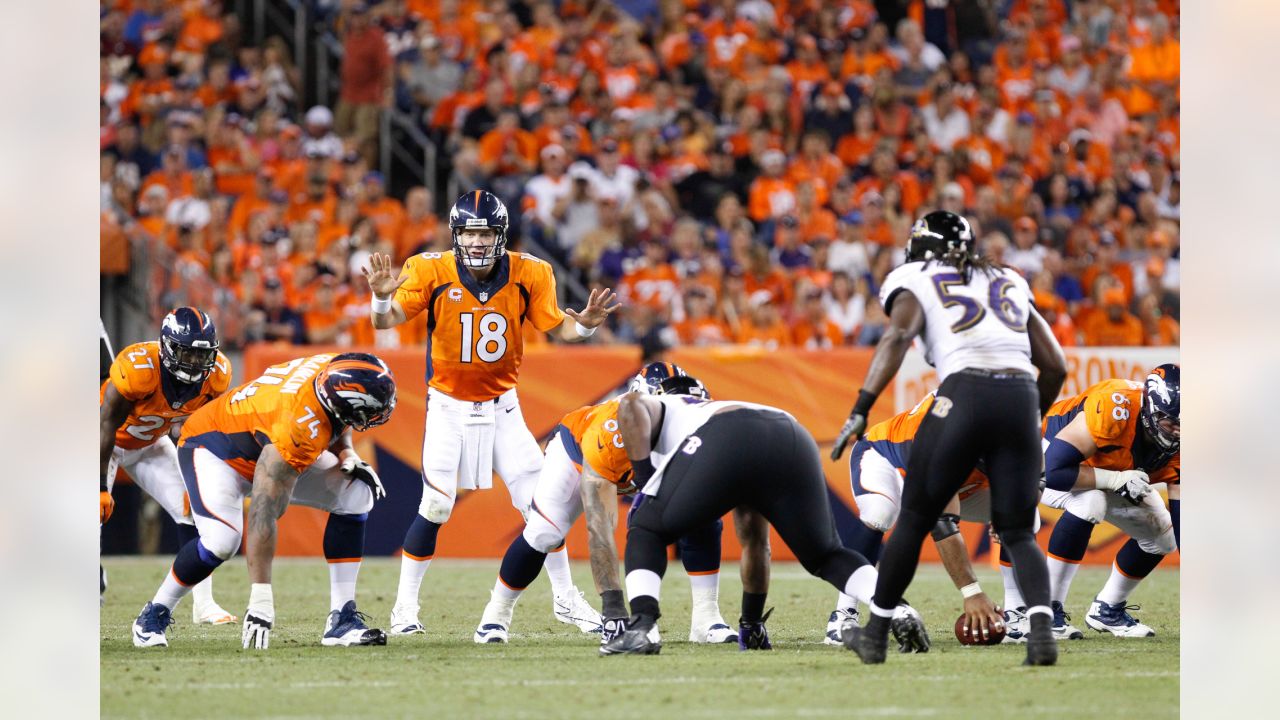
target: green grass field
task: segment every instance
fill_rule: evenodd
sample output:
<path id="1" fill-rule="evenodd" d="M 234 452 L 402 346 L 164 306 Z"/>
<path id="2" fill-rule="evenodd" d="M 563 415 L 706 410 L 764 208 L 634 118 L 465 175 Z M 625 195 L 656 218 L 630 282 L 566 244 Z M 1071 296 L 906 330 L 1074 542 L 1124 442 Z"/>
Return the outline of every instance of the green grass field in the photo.
<path id="1" fill-rule="evenodd" d="M 1066 643 L 1057 668 L 1022 668 L 1022 646 L 962 648 L 951 631 L 961 600 L 940 566 L 923 566 L 907 597 L 923 612 L 935 645 L 928 655 L 891 655 L 886 666 L 862 666 L 850 652 L 820 644 L 835 592 L 794 564 L 775 564 L 770 605 L 777 607 L 768 625 L 775 651 L 740 653 L 735 646 L 697 646 L 687 643 L 690 589 L 679 565 L 674 562 L 664 587 L 663 650 L 658 657 L 598 658 L 596 640 L 552 619 L 549 583 L 542 575 L 517 605 L 511 645 L 479 647 L 470 641 L 499 563 L 436 560 L 424 585 L 422 616 L 428 635 L 391 639 L 385 648 L 324 648 L 319 643 L 328 604 L 327 573 L 322 559 L 277 560 L 274 584 L 277 620 L 269 652 L 241 651 L 239 625 L 193 628 L 188 599 L 177 610 L 167 649 L 136 650 L 130 642 L 130 623 L 168 568 L 169 558 L 107 558 L 110 588 L 101 621 L 101 717 L 254 717 L 605 718 L 664 720 L 704 718 L 886 717 L 1079 717 L 1166 718 L 1178 715 L 1179 675 L 1178 570 L 1157 570 L 1133 597 L 1144 606 L 1138 617 L 1158 631 L 1156 639 L 1122 640 L 1088 631 L 1086 640 Z M 359 602 L 376 627 L 386 628 L 398 576 L 398 560 L 374 559 L 363 564 Z M 215 598 L 232 613 L 241 614 L 249 594 L 244 563 L 238 557 L 215 575 Z M 1108 569 L 1086 567 L 1078 574 L 1068 606 L 1080 628 L 1088 601 L 1104 582 Z M 733 622 L 741 593 L 735 565 L 726 565 L 721 584 L 721 612 Z M 595 600 L 587 564 L 574 563 L 575 581 Z M 999 602 L 999 574 L 983 567 L 979 578 Z"/>

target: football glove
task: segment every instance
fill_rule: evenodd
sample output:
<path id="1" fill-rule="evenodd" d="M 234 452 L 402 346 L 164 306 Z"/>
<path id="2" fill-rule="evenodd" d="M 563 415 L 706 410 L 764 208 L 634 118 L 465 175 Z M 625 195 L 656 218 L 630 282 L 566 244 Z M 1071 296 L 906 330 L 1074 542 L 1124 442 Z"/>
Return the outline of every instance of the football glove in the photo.
<path id="1" fill-rule="evenodd" d="M 838 461 L 851 440 L 859 439 L 867 428 L 867 417 L 855 409 L 849 416 L 842 428 L 833 446 L 830 456 L 833 461 Z"/>
<path id="2" fill-rule="evenodd" d="M 105 490 L 100 490 L 100 524 L 104 524 L 108 521 L 112 514 L 114 509 L 114 500 L 109 492 Z"/>
<path id="3" fill-rule="evenodd" d="M 758 622 L 748 622 L 739 617 L 739 626 L 738 641 L 740 651 L 757 650 L 772 650 L 771 644 L 765 623 L 773 612 L 772 607 L 762 615 Z"/>
<path id="4" fill-rule="evenodd" d="M 625 633 L 627 629 L 627 624 L 628 618 L 623 617 L 617 618 L 610 618 L 603 621 L 601 633 L 601 644 L 606 644 Z"/>
<path id="5" fill-rule="evenodd" d="M 1142 500 L 1150 491 L 1149 479 L 1147 474 L 1140 470 L 1111 471 L 1095 469 L 1095 484 L 1098 488 L 1112 491 L 1131 503 L 1135 505 L 1141 504 Z"/>
<path id="6" fill-rule="evenodd" d="M 246 610 L 242 633 L 242 648 L 247 649 L 267 650 L 269 646 L 269 637 L 273 624 L 271 620 L 255 615 L 253 610 Z"/>
<path id="7" fill-rule="evenodd" d="M 372 490 L 375 501 L 384 499 L 387 494 L 378 474 L 368 463 L 356 457 L 348 457 L 340 466 L 342 472 L 357 480 L 364 482 Z"/>

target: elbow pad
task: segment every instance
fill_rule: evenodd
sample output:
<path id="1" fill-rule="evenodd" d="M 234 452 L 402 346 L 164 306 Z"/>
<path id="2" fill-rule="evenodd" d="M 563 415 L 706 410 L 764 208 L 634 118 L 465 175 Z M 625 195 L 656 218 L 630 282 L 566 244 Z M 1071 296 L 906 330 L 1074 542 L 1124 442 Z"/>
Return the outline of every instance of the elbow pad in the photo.
<path id="1" fill-rule="evenodd" d="M 936 542 L 940 542 L 959 533 L 958 523 L 961 519 L 959 515 L 948 513 L 944 513 L 939 518 L 934 528 L 931 532 L 932 539 Z"/>
<path id="2" fill-rule="evenodd" d="M 1054 438 L 1047 449 L 1045 455 L 1045 479 L 1047 488 L 1065 492 L 1071 490 L 1078 478 L 1080 465 L 1085 459 L 1084 455 L 1075 447 L 1066 441 Z"/>

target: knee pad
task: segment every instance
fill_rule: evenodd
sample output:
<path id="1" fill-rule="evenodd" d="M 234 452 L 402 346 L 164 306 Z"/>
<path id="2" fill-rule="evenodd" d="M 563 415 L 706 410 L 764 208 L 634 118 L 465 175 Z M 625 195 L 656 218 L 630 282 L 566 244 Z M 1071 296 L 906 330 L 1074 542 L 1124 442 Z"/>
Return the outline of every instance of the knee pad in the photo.
<path id="1" fill-rule="evenodd" d="M 536 550 L 543 553 L 550 553 L 560 546 L 564 541 L 564 534 L 557 529 L 537 514 L 532 514 L 529 519 L 522 534 L 527 543 Z"/>
<path id="2" fill-rule="evenodd" d="M 961 516 L 950 513 L 944 513 L 940 517 L 931 533 L 932 538 L 935 542 L 940 542 L 950 537 L 961 533 L 958 524 Z"/>
<path id="3" fill-rule="evenodd" d="M 228 560 L 235 555 L 241 545 L 241 533 L 236 532 L 230 528 L 223 527 L 221 531 L 213 531 L 202 534 L 199 538 L 198 542 L 204 549 L 222 561 Z"/>
<path id="4" fill-rule="evenodd" d="M 1103 491 L 1094 489 L 1080 493 L 1066 503 L 1066 509 L 1075 515 L 1095 525 L 1102 523 L 1106 519 L 1107 507 L 1107 497 Z"/>
<path id="5" fill-rule="evenodd" d="M 438 524 L 444 524 L 449 518 L 455 503 L 455 499 L 444 495 L 429 487 L 425 487 L 420 504 L 419 515 L 431 522 Z"/>
<path id="6" fill-rule="evenodd" d="M 373 491 L 364 482 L 354 482 L 340 495 L 332 512 L 341 515 L 361 515 L 366 514 L 372 510 L 374 503 Z"/>
<path id="7" fill-rule="evenodd" d="M 858 516 L 861 522 L 869 528 L 879 532 L 886 532 L 893 528 L 897 520 L 899 512 L 898 508 L 894 503 L 884 496 L 872 493 L 866 493 L 855 498 L 858 510 Z"/>
<path id="8" fill-rule="evenodd" d="M 1173 553 L 1177 548 L 1177 544 L 1172 526 L 1170 526 L 1157 536 L 1149 539 L 1136 539 L 1140 548 L 1147 553 L 1159 555 L 1167 555 Z"/>

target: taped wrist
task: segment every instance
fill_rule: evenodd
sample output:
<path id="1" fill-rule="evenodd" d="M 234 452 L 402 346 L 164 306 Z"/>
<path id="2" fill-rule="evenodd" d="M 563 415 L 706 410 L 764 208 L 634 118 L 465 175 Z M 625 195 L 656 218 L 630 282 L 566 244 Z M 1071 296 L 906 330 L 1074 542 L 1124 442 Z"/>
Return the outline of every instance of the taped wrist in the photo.
<path id="1" fill-rule="evenodd" d="M 859 391 L 858 397 L 853 408 L 853 412 L 868 417 L 872 408 L 878 396 L 863 389 Z"/>
<path id="2" fill-rule="evenodd" d="M 602 605 L 602 617 L 606 619 L 622 618 L 627 617 L 627 613 L 622 590 L 607 590 L 601 593 Z"/>
<path id="3" fill-rule="evenodd" d="M 944 513 L 939 518 L 935 526 L 931 532 L 931 536 L 935 542 L 940 542 L 959 533 L 958 523 L 961 519 L 959 515 L 948 513 Z"/>
<path id="4" fill-rule="evenodd" d="M 1085 459 L 1084 455 L 1074 446 L 1067 442 L 1055 437 L 1051 442 L 1045 453 L 1045 479 L 1047 488 L 1065 492 L 1071 490 L 1078 478 L 1080 465 Z"/>

